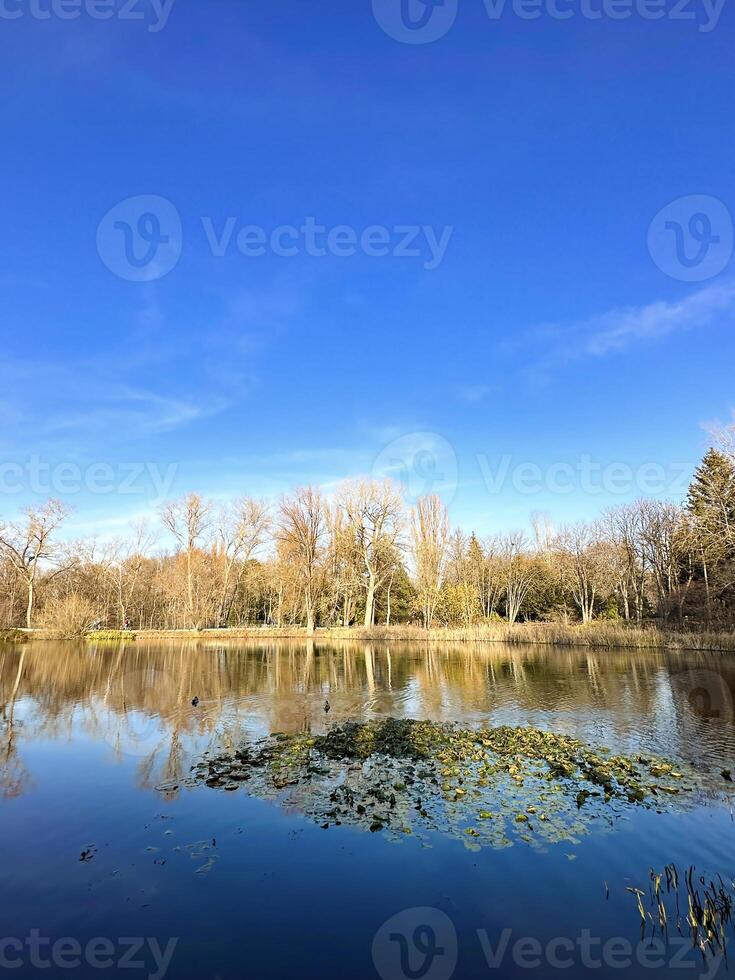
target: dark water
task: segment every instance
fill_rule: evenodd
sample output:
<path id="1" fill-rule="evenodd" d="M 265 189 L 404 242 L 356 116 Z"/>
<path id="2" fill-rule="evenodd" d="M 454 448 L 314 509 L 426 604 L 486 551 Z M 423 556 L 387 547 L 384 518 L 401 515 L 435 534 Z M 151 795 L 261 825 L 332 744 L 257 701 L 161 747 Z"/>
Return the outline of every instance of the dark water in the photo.
<path id="1" fill-rule="evenodd" d="M 730 883 L 735 872 L 734 828 L 723 769 L 735 768 L 735 663 L 727 656 L 422 646 L 416 644 L 190 643 L 125 647 L 43 643 L 0 647 L 1 756 L 0 863 L 2 886 L 0 970 L 11 976 L 95 976 L 109 974 L 179 978 L 362 978 L 447 980 L 452 977 L 601 976 L 728 975 L 724 961 L 698 958 L 672 927 L 665 941 L 649 922 L 643 944 L 635 897 L 626 886 L 648 889 L 649 869 L 695 866 Z M 344 719 L 369 720 L 391 716 L 481 724 L 535 725 L 627 753 L 643 750 L 696 764 L 706 789 L 695 805 L 675 814 L 636 809 L 610 827 L 550 846 L 475 850 L 446 837 L 390 843 L 383 836 L 344 826 L 323 830 L 305 817 L 249 795 L 200 787 L 170 790 L 203 754 L 273 732 L 321 731 Z"/>

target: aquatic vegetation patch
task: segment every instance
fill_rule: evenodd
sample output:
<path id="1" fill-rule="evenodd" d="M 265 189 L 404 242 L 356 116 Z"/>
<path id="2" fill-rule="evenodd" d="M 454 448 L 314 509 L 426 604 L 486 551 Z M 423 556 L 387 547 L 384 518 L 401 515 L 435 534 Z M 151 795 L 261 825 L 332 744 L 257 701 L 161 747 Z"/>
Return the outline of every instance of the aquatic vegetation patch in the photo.
<path id="1" fill-rule="evenodd" d="M 392 719 L 338 724 L 324 734 L 276 734 L 241 747 L 233 753 L 206 758 L 193 768 L 191 782 L 230 792 L 244 787 L 249 793 L 303 813 L 325 828 L 348 824 L 395 838 L 434 831 L 462 838 L 468 847 L 505 847 L 519 840 L 537 846 L 563 840 L 574 843 L 594 825 L 606 830 L 630 807 L 647 807 L 661 810 L 684 805 L 697 787 L 695 771 L 648 755 L 618 756 L 604 748 L 595 749 L 577 739 L 534 728 L 503 727 L 471 729 L 425 721 Z"/>

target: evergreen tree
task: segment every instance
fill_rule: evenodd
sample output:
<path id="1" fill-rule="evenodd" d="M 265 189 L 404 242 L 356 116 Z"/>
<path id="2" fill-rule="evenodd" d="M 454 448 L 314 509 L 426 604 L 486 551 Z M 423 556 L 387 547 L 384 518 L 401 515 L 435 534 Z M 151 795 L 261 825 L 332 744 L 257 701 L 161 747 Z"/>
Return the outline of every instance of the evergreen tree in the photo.
<path id="1" fill-rule="evenodd" d="M 688 494 L 687 507 L 694 521 L 692 530 L 696 567 L 693 583 L 694 591 L 690 597 L 691 613 L 696 616 L 703 607 L 706 624 L 711 625 L 713 618 L 722 621 L 730 621 L 732 615 L 733 585 L 735 581 L 735 464 L 732 457 L 712 447 L 695 472 Z"/>
<path id="2" fill-rule="evenodd" d="M 726 455 L 716 449 L 710 448 L 704 457 L 702 462 L 695 472 L 689 491 L 687 505 L 689 510 L 706 533 L 717 537 L 723 542 L 735 544 L 735 463 Z"/>

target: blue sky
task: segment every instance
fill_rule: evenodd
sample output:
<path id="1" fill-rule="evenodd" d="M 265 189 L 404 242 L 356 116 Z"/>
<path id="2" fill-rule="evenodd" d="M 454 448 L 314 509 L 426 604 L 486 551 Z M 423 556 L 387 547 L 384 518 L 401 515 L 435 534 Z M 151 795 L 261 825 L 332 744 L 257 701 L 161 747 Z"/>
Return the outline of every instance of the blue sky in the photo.
<path id="1" fill-rule="evenodd" d="M 25 0 L 3 0 L 0 33 L 3 78 L 0 405 L 3 475 L 0 519 L 45 491 L 27 475 L 34 461 L 54 473 L 54 491 L 75 507 L 74 533 L 117 533 L 131 517 L 153 512 L 160 492 L 273 495 L 307 481 L 330 487 L 356 473 L 408 472 L 412 488 L 443 491 L 458 524 L 484 532 L 525 525 L 532 510 L 548 511 L 557 520 L 592 516 L 604 506 L 640 495 L 643 463 L 665 472 L 660 495 L 677 498 L 707 443 L 702 424 L 732 412 L 735 295 L 730 214 L 735 213 L 732 49 L 735 11 L 730 5 L 708 31 L 705 6 L 689 0 L 698 20 L 587 17 L 569 0 L 572 18 L 524 20 L 509 8 L 493 21 L 481 0 L 460 0 L 452 28 L 429 44 L 402 44 L 379 26 L 399 0 L 341 2 L 175 0 L 161 29 L 154 8 L 136 0 L 142 19 L 95 19 L 83 4 L 79 17 L 39 19 Z M 358 243 L 366 227 L 383 228 L 390 254 L 314 254 L 294 237 L 296 255 L 244 255 L 235 244 L 242 227 L 300 229 L 309 217 L 329 230 L 345 225 Z M 136 282 L 119 274 L 125 222 L 131 230 L 167 234 L 175 263 L 167 274 L 162 252 Z M 547 474 L 556 463 L 579 468 L 587 458 L 608 476 L 559 494 Z M 169 201 L 159 226 L 136 226 L 135 209 L 142 196 Z M 689 257 L 698 249 L 689 232 L 708 239 L 704 264 L 678 264 L 673 238 L 679 225 Z M 99 463 L 115 474 L 105 493 L 96 492 L 88 470 Z M 539 466 L 540 488 L 523 493 L 517 467 Z M 436 268 L 424 229 L 450 236 Z M 59 494 L 59 466 L 72 463 L 81 485 Z M 610 465 L 630 466 L 635 478 L 611 486 Z M 234 233 L 220 256 L 208 238 L 220 238 L 229 218 Z M 410 228 L 419 255 L 395 254 Z M 502 466 L 511 476 L 487 486 Z M 173 212 L 181 233 L 165 224 Z"/>

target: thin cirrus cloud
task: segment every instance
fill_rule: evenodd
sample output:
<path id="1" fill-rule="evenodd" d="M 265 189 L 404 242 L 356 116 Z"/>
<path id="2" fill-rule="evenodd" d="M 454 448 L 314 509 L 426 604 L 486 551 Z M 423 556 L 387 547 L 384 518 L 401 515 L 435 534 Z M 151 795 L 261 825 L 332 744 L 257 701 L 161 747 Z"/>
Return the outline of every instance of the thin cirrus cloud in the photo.
<path id="1" fill-rule="evenodd" d="M 586 353 L 596 356 L 623 350 L 639 342 L 657 339 L 670 333 L 709 326 L 719 315 L 731 313 L 735 310 L 735 283 L 723 283 L 706 287 L 681 300 L 668 302 L 658 301 L 639 308 L 625 308 L 611 311 L 582 325 L 583 332 L 587 334 Z"/>
<path id="2" fill-rule="evenodd" d="M 457 392 L 459 398 L 463 401 L 470 403 L 478 403 L 483 401 L 495 390 L 492 385 L 484 384 L 468 384 L 460 387 Z"/>
<path id="3" fill-rule="evenodd" d="M 549 324 L 538 327 L 526 334 L 523 341 L 526 346 L 530 340 L 541 355 L 525 369 L 526 378 L 534 382 L 547 381 L 554 370 L 586 357 L 597 358 L 623 353 L 641 344 L 653 342 L 671 334 L 711 327 L 735 312 L 735 282 L 727 281 L 702 288 L 679 300 L 657 301 L 640 306 L 620 307 L 568 325 Z M 519 344 L 506 345 L 508 350 L 514 350 Z"/>
<path id="4" fill-rule="evenodd" d="M 4 389 L 2 413 L 7 417 L 12 417 L 15 436 L 22 437 L 25 445 L 53 437 L 57 446 L 59 438 L 65 437 L 79 443 L 87 442 L 96 435 L 115 433 L 117 438 L 128 439 L 171 431 L 195 420 L 217 414 L 227 406 L 222 398 L 211 398 L 200 401 L 150 391 L 140 386 L 123 383 L 101 375 L 92 364 L 73 369 L 59 365 L 45 364 L 25 365 L 21 363 L 10 364 L 6 361 L 0 374 Z"/>

